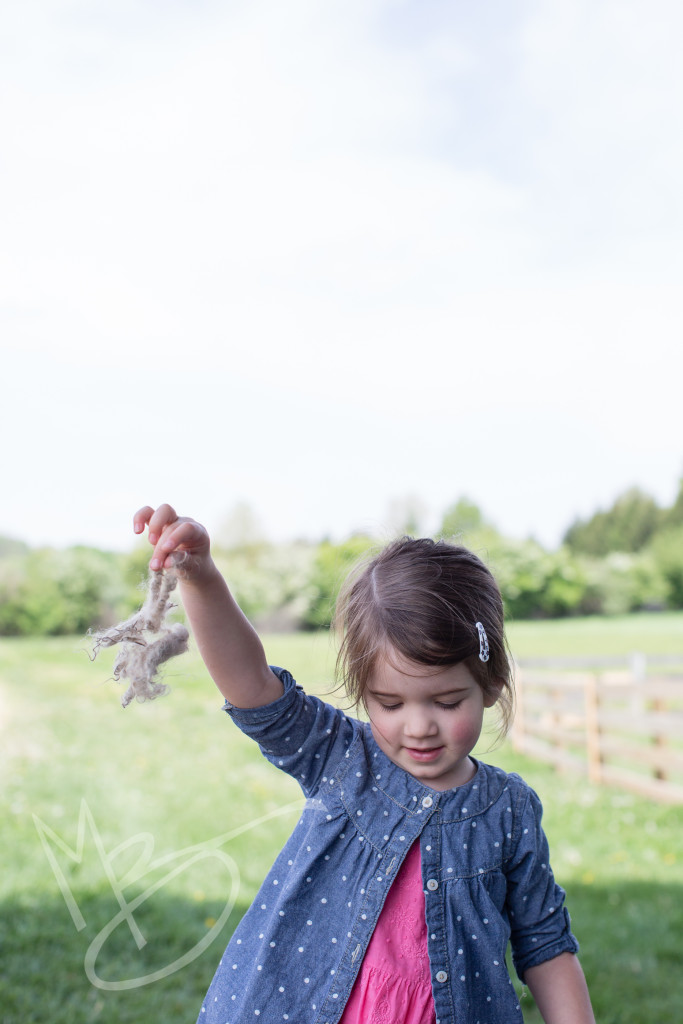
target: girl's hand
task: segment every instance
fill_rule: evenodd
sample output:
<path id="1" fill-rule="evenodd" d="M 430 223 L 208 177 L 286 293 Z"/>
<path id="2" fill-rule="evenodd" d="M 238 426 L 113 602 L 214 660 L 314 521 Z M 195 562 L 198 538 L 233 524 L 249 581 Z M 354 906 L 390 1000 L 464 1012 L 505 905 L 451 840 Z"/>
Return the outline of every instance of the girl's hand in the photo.
<path id="1" fill-rule="evenodd" d="M 209 536 L 204 527 L 190 518 L 180 517 L 170 505 L 164 504 L 155 510 L 147 505 L 134 515 L 134 532 L 140 534 L 149 526 L 149 541 L 155 547 L 150 564 L 150 570 L 174 569 L 181 580 L 182 602 L 203 659 L 219 690 L 230 703 L 239 708 L 259 707 L 277 699 L 283 694 L 283 684 L 268 666 L 263 647 L 255 631 L 238 606 L 211 557 Z"/>
<path id="2" fill-rule="evenodd" d="M 198 579 L 211 565 L 209 536 L 205 528 L 191 518 L 178 516 L 174 509 L 168 504 L 163 504 L 155 510 L 149 506 L 145 506 L 136 512 L 134 518 L 134 530 L 136 534 L 143 533 L 146 524 L 149 528 L 149 542 L 155 547 L 150 563 L 150 568 L 154 571 L 173 568 L 182 579 Z"/>

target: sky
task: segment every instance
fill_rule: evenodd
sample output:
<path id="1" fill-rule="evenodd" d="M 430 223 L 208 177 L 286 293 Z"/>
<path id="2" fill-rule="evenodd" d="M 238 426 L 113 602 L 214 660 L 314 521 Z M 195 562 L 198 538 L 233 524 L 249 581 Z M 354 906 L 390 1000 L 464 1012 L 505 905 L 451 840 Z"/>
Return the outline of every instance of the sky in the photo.
<path id="1" fill-rule="evenodd" d="M 504 533 L 556 545 L 575 517 L 587 517 L 633 485 L 670 505 L 683 475 L 681 240 L 683 8 L 672 0 L 490 0 L 85 0 L 25 0 L 0 7 L 0 423 L 3 438 L 0 533 L 36 544 L 86 543 L 119 550 L 131 546 L 134 509 L 167 501 L 217 532 L 235 507 L 247 504 L 269 539 L 344 537 L 356 530 L 385 534 L 407 504 L 419 507 L 423 532 L 436 529 L 446 508 L 465 495 Z"/>

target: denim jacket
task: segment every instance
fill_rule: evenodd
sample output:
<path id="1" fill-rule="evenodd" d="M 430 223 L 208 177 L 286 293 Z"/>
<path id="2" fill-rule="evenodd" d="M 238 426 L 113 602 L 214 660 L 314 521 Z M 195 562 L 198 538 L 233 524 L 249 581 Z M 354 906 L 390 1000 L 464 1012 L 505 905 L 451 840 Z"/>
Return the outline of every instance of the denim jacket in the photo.
<path id="1" fill-rule="evenodd" d="M 541 822 L 542 807 L 537 796 L 518 776 L 479 762 L 471 782 L 450 791 L 434 791 L 391 762 L 376 744 L 369 726 L 301 690 L 287 671 L 275 669 L 286 690 L 274 703 L 251 709 L 225 708 L 239 727 L 258 742 L 266 758 L 296 779 L 307 798 L 299 821 L 229 943 L 200 1011 L 197 1024 L 236 1024 L 289 1021 L 293 1024 L 335 1024 L 339 1021 L 389 889 L 413 841 L 419 840 L 436 1024 L 520 1024 L 523 1015 L 504 960 L 509 939 L 518 976 L 532 966 L 578 948 L 564 904 L 564 892 L 554 881 Z"/>

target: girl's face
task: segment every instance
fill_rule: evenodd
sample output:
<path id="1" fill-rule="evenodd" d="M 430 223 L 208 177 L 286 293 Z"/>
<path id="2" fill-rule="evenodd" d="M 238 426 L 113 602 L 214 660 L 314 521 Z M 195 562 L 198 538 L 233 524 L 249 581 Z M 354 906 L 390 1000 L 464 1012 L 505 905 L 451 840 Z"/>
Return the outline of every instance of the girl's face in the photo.
<path id="1" fill-rule="evenodd" d="M 382 751 L 397 765 L 407 771 L 422 783 L 436 790 L 446 790 L 463 784 L 473 777 L 476 769 L 469 756 L 481 733 L 484 709 L 493 705 L 497 697 L 487 698 L 465 664 L 436 668 L 411 662 L 392 652 L 391 658 L 380 661 L 369 682 L 365 695 L 365 702 L 375 739 Z"/>

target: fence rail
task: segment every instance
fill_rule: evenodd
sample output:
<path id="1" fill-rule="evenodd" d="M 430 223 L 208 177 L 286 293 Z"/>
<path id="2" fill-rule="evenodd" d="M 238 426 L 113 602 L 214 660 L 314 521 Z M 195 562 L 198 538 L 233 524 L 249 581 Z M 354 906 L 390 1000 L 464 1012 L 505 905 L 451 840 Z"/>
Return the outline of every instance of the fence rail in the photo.
<path id="1" fill-rule="evenodd" d="M 518 664 L 516 673 L 517 709 L 511 739 L 516 750 L 552 763 L 559 770 L 578 770 L 586 773 L 591 782 L 618 785 L 660 801 L 683 803 L 683 674 L 649 674 L 651 666 L 683 665 L 683 657 L 655 659 L 634 654 L 628 669 L 616 660 L 539 659 Z"/>

